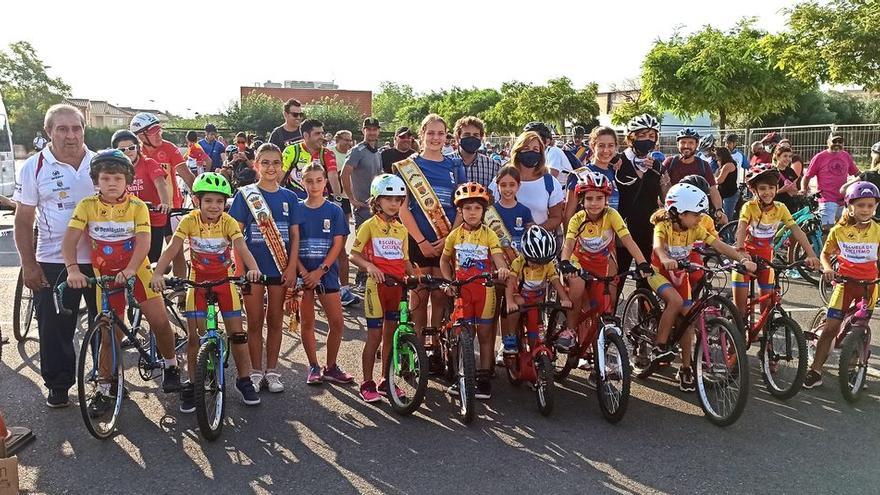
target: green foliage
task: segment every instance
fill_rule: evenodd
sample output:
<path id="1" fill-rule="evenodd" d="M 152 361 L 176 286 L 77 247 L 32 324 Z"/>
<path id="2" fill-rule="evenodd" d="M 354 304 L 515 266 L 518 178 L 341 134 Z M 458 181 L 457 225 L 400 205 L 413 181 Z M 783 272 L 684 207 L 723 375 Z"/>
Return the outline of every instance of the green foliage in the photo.
<path id="1" fill-rule="evenodd" d="M 380 83 L 380 91 L 374 95 L 372 99 L 373 117 L 377 118 L 383 126 L 393 127 L 398 123 L 394 120 L 399 109 L 413 102 L 416 97 L 412 87 L 406 84 L 400 84 L 388 81 L 384 81 Z"/>
<path id="2" fill-rule="evenodd" d="M 202 131 L 207 123 L 212 123 L 221 129 L 226 128 L 226 123 L 223 115 L 199 115 L 193 118 L 185 118 L 177 117 L 173 118 L 164 124 L 164 128 L 177 129 L 195 130 Z"/>
<path id="3" fill-rule="evenodd" d="M 281 123 L 283 119 L 280 101 L 267 95 L 258 93 L 247 94 L 240 102 L 233 102 L 230 106 L 222 115 L 226 127 L 238 131 L 252 132 L 261 136 L 268 136 L 271 131 Z"/>
<path id="4" fill-rule="evenodd" d="M 84 140 L 87 147 L 91 150 L 97 151 L 109 148 L 111 144 L 111 138 L 113 134 L 117 129 L 101 128 L 95 128 L 87 127 L 85 130 Z"/>
<path id="5" fill-rule="evenodd" d="M 615 125 L 624 125 L 634 117 L 646 113 L 655 116 L 658 120 L 662 118 L 662 114 L 656 104 L 646 102 L 643 98 L 626 101 L 617 105 L 612 109 L 611 116 L 611 122 Z"/>
<path id="6" fill-rule="evenodd" d="M 9 52 L 0 51 L 0 88 L 13 131 L 13 139 L 15 143 L 24 145 L 29 149 L 36 133 L 42 129 L 45 113 L 51 105 L 61 102 L 62 98 L 70 95 L 70 87 L 59 78 L 52 78 L 47 74 L 45 65 L 29 42 L 21 41 L 9 44 Z"/>
<path id="7" fill-rule="evenodd" d="M 789 10 L 788 31 L 777 36 L 769 37 L 765 43 L 777 51 L 779 58 L 777 66 L 788 71 L 803 81 L 862 85 L 870 89 L 880 89 L 880 0 L 831 0 L 822 2 L 812 1 L 801 3 Z"/>
<path id="8" fill-rule="evenodd" d="M 773 56 L 760 44 L 766 33 L 753 27 L 753 19 L 745 19 L 727 33 L 708 26 L 687 37 L 676 32 L 669 40 L 658 40 L 643 61 L 642 88 L 648 98 L 664 109 L 684 118 L 693 117 L 705 111 L 717 117 L 720 128 L 726 127 L 728 116 L 741 116 L 757 118 L 793 107 L 800 85 L 779 69 Z"/>
<path id="9" fill-rule="evenodd" d="M 825 95 L 826 104 L 828 105 L 829 111 L 836 114 L 832 122 L 839 124 L 857 124 L 868 123 L 866 119 L 865 102 L 858 97 L 848 93 L 832 91 L 828 91 Z"/>
<path id="10" fill-rule="evenodd" d="M 451 128 L 458 119 L 467 116 L 475 116 L 484 118 L 487 111 L 496 105 L 501 99 L 501 93 L 494 89 L 465 89 L 455 87 L 443 92 L 440 100 L 432 103 L 430 110 L 444 117 Z"/>
<path id="11" fill-rule="evenodd" d="M 831 123 L 842 124 L 856 124 L 870 122 L 876 122 L 870 112 L 870 100 L 866 101 L 854 95 L 834 91 L 822 92 L 816 86 L 800 93 L 796 98 L 794 107 L 790 110 L 774 113 L 759 119 L 739 119 L 732 122 L 736 127 L 818 125 Z"/>
<path id="12" fill-rule="evenodd" d="M 597 83 L 592 83 L 579 90 L 573 87 L 570 78 L 564 77 L 548 80 L 547 85 L 530 86 L 518 95 L 519 113 L 529 120 L 538 120 L 554 124 L 558 132 L 564 132 L 566 121 L 574 121 L 589 122 L 600 112 L 596 100 L 598 88 Z"/>
<path id="13" fill-rule="evenodd" d="M 304 105 L 304 111 L 308 118 L 314 118 L 320 121 L 324 124 L 324 131 L 334 133 L 340 130 L 346 130 L 353 131 L 356 135 L 361 128 L 364 116 L 356 106 L 344 102 L 334 97 L 325 97 L 317 101 L 309 103 Z"/>

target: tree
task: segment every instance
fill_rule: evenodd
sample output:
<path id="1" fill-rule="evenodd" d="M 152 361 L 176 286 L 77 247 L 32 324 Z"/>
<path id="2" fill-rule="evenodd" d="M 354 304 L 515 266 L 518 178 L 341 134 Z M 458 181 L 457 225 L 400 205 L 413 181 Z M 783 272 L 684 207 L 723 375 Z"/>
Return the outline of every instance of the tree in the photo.
<path id="1" fill-rule="evenodd" d="M 707 111 L 717 118 L 719 127 L 725 128 L 730 117 L 760 118 L 773 112 L 792 108 L 801 85 L 775 66 L 777 61 L 760 43 L 766 33 L 753 27 L 754 19 L 743 19 L 737 26 L 726 33 L 708 26 L 688 37 L 676 32 L 668 41 L 657 40 L 643 62 L 642 88 L 648 98 L 658 104 L 661 109 L 668 110 L 682 118 L 692 117 Z"/>
<path id="2" fill-rule="evenodd" d="M 528 117 L 522 114 L 519 105 L 519 96 L 532 86 L 529 84 L 517 81 L 503 82 L 500 92 L 501 99 L 490 109 L 485 112 L 484 117 L 487 128 L 490 133 L 498 133 L 515 134 L 521 132 L 523 125 L 529 121 Z"/>
<path id="3" fill-rule="evenodd" d="M 778 36 L 768 37 L 766 44 L 779 53 L 778 67 L 788 71 L 804 81 L 862 85 L 870 89 L 880 89 L 880 28 L 880 0 L 831 0 L 826 2 L 809 1 L 797 5 L 789 11 L 788 30 Z"/>
<path id="4" fill-rule="evenodd" d="M 373 96 L 372 100 L 373 116 L 379 120 L 381 124 L 392 127 L 399 123 L 395 121 L 398 110 L 412 103 L 417 98 L 411 86 L 387 81 L 380 82 L 380 91 Z"/>
<path id="5" fill-rule="evenodd" d="M 867 123 L 866 116 L 866 105 L 860 98 L 848 93 L 834 91 L 830 91 L 824 94 L 829 111 L 834 113 L 835 117 L 832 122 L 839 124 L 858 124 Z"/>
<path id="6" fill-rule="evenodd" d="M 49 67 L 44 64 L 31 44 L 25 41 L 19 41 L 9 45 L 9 52 L 0 51 L 0 87 L 13 131 L 14 142 L 29 147 L 36 133 L 42 129 L 46 112 L 51 105 L 61 102 L 64 97 L 70 95 L 70 87 L 59 78 L 51 78 L 46 71 Z"/>
<path id="7" fill-rule="evenodd" d="M 324 97 L 319 100 L 311 103 L 304 104 L 304 111 L 309 118 L 314 118 L 320 121 L 324 124 L 324 131 L 334 133 L 340 130 L 347 130 L 352 131 L 358 135 L 364 116 L 358 108 L 335 97 Z"/>
<path id="8" fill-rule="evenodd" d="M 662 115 L 657 106 L 646 98 L 644 93 L 641 89 L 639 80 L 635 79 L 625 79 L 620 85 L 614 84 L 610 86 L 610 92 L 618 94 L 623 101 L 612 105 L 611 116 L 611 122 L 615 125 L 624 125 L 634 117 L 646 113 L 655 116 L 658 120 L 662 120 Z"/>
<path id="9" fill-rule="evenodd" d="M 222 115 L 227 127 L 235 131 L 251 131 L 261 136 L 267 136 L 278 125 L 282 119 L 279 100 L 261 93 L 249 93 L 240 102 L 233 102 Z"/>
<path id="10" fill-rule="evenodd" d="M 597 84 L 592 83 L 579 90 L 573 88 L 570 78 L 561 77 L 549 80 L 546 85 L 526 87 L 518 96 L 519 114 L 529 116 L 529 120 L 539 120 L 556 125 L 559 132 L 564 132 L 566 121 L 590 122 L 600 113 L 596 99 L 598 88 Z"/>
<path id="11" fill-rule="evenodd" d="M 502 98 L 501 94 L 498 90 L 490 88 L 486 89 L 465 89 L 455 87 L 442 93 L 441 98 L 430 105 L 430 110 L 444 117 L 451 127 L 460 118 L 466 116 L 476 116 L 481 118 L 485 117 L 486 112 L 495 106 Z"/>

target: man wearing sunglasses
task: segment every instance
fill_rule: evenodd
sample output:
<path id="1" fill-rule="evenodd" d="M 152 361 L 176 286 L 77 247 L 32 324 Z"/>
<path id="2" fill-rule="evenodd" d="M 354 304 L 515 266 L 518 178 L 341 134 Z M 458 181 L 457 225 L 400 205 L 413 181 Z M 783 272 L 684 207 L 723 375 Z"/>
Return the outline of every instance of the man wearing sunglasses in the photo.
<path id="1" fill-rule="evenodd" d="M 291 98 L 285 102 L 283 109 L 283 115 L 285 120 L 284 124 L 275 128 L 270 135 L 269 141 L 283 150 L 289 145 L 298 143 L 303 140 L 303 136 L 300 130 L 300 126 L 304 118 L 301 104 L 298 100 Z"/>
<path id="2" fill-rule="evenodd" d="M 855 176 L 859 174 L 859 170 L 850 154 L 844 150 L 845 139 L 843 135 L 836 131 L 831 131 L 827 142 L 828 148 L 816 154 L 811 160 L 802 182 L 801 189 L 803 194 L 809 194 L 810 178 L 815 177 L 820 195 L 818 212 L 821 218 L 823 231 L 827 233 L 841 215 L 844 203 L 844 195 L 840 187 L 846 183 L 849 176 Z"/>

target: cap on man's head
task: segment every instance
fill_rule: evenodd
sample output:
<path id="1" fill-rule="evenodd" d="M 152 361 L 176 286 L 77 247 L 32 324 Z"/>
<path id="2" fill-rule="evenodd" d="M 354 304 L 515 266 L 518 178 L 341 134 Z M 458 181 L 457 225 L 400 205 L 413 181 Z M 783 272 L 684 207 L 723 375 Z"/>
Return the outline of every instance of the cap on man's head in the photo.
<path id="1" fill-rule="evenodd" d="M 844 135 L 841 132 L 837 131 L 831 131 L 831 132 L 828 138 L 829 141 L 836 139 L 844 139 Z"/>
<path id="2" fill-rule="evenodd" d="M 377 118 L 369 117 L 364 119 L 363 124 L 363 128 L 373 127 L 377 128 L 381 128 L 380 124 Z"/>
<path id="3" fill-rule="evenodd" d="M 205 132 L 208 133 L 215 133 L 217 132 L 217 128 L 214 124 L 210 123 L 209 123 L 205 125 Z"/>
<path id="4" fill-rule="evenodd" d="M 405 126 L 400 126 L 395 132 L 395 136 L 397 137 L 401 137 L 408 136 L 412 138 L 413 134 L 409 127 Z"/>

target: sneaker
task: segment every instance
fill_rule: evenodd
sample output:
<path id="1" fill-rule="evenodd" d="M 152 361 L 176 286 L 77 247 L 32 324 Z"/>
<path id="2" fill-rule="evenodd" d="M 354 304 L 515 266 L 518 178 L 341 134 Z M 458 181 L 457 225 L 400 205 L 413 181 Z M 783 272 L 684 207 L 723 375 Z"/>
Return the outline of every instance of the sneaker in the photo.
<path id="1" fill-rule="evenodd" d="M 589 374 L 587 380 L 587 384 L 592 387 L 595 388 L 597 387 L 598 375 L 595 370 L 591 370 Z"/>
<path id="2" fill-rule="evenodd" d="M 678 370 L 677 375 L 679 382 L 679 387 L 681 391 L 688 392 L 692 392 L 696 390 L 694 378 L 692 369 L 689 367 L 683 367 Z"/>
<path id="3" fill-rule="evenodd" d="M 518 353 L 518 339 L 514 336 L 502 336 L 503 347 L 502 351 L 504 355 L 514 355 Z"/>
<path id="4" fill-rule="evenodd" d="M 499 349 L 496 353 L 495 360 L 495 366 L 502 367 L 506 367 L 507 363 L 505 362 L 505 358 L 511 355 L 509 355 L 505 353 L 503 348 Z"/>
<path id="5" fill-rule="evenodd" d="M 348 286 L 344 286 L 340 288 L 340 294 L 341 304 L 343 307 L 347 307 L 351 305 L 354 305 L 360 302 L 360 298 L 353 294 Z"/>
<path id="6" fill-rule="evenodd" d="M 274 371 L 267 370 L 265 374 L 265 379 L 266 385 L 268 389 L 271 393 L 280 393 L 284 391 L 284 386 L 280 379 L 280 374 Z"/>
<path id="7" fill-rule="evenodd" d="M 59 389 L 50 389 L 48 395 L 46 403 L 48 407 L 53 408 L 63 408 L 69 406 L 69 395 L 67 390 Z"/>
<path id="8" fill-rule="evenodd" d="M 655 345 L 652 350 L 650 358 L 651 364 L 670 363 L 674 357 L 674 352 L 668 346 L 664 344 L 665 345 Z"/>
<path id="9" fill-rule="evenodd" d="M 195 412 L 195 405 L 194 388 L 192 383 L 186 383 L 181 387 L 180 394 L 180 400 L 179 409 L 181 413 L 188 414 Z"/>
<path id="10" fill-rule="evenodd" d="M 352 383 L 354 379 L 351 375 L 347 373 L 337 364 L 330 368 L 324 367 L 322 372 L 324 381 L 327 381 L 342 384 Z"/>
<path id="11" fill-rule="evenodd" d="M 266 381 L 263 373 L 257 371 L 253 371 L 250 375 L 250 378 L 254 389 L 258 394 L 261 389 L 266 387 Z"/>
<path id="12" fill-rule="evenodd" d="M 322 382 L 322 378 L 321 367 L 315 363 L 314 365 L 310 365 L 306 383 L 309 385 L 320 385 Z M 268 379 L 268 373 L 267 375 L 267 381 Z"/>
<path id="13" fill-rule="evenodd" d="M 376 385 L 373 380 L 363 382 L 360 386 L 360 395 L 363 400 L 368 403 L 373 403 L 378 402 L 382 400 L 382 396 L 378 393 Z"/>
<path id="14" fill-rule="evenodd" d="M 563 353 L 567 353 L 575 344 L 575 336 L 574 332 L 570 329 L 565 329 L 557 338 L 555 345 L 558 351 Z"/>
<path id="15" fill-rule="evenodd" d="M 388 389 L 387 382 L 383 377 L 380 381 L 377 387 L 378 394 L 384 397 L 388 397 Z M 399 398 L 405 397 L 404 391 L 396 387 L 396 393 Z"/>
<path id="16" fill-rule="evenodd" d="M 483 379 L 476 382 L 475 398 L 482 400 L 487 400 L 491 398 L 491 381 L 487 379 Z"/>
<path id="17" fill-rule="evenodd" d="M 114 409 L 115 403 L 116 401 L 98 391 L 95 395 L 89 402 L 87 406 L 89 417 L 94 418 L 99 418 L 104 416 Z"/>
<path id="18" fill-rule="evenodd" d="M 245 405 L 251 406 L 260 405 L 261 400 L 253 386 L 253 383 L 250 377 L 241 377 L 236 380 L 236 387 Z"/>
<path id="19" fill-rule="evenodd" d="M 180 370 L 178 366 L 172 366 L 164 369 L 162 387 L 164 393 L 169 393 L 178 392 L 181 388 L 181 383 Z"/>
<path id="20" fill-rule="evenodd" d="M 823 382 L 822 379 L 822 375 L 814 370 L 809 370 L 804 379 L 803 387 L 807 389 L 811 389 L 818 386 L 821 386 Z"/>

